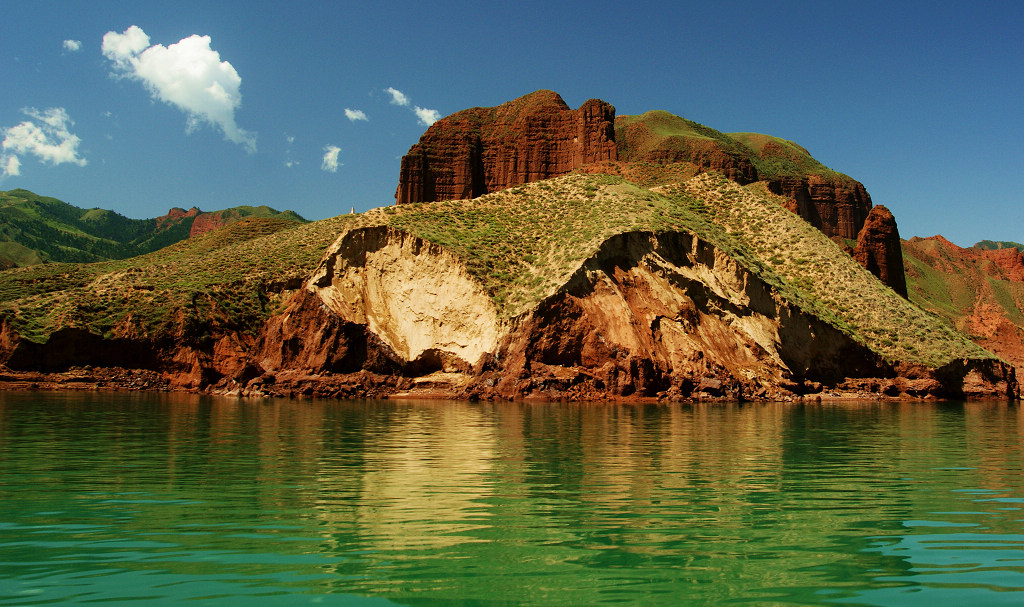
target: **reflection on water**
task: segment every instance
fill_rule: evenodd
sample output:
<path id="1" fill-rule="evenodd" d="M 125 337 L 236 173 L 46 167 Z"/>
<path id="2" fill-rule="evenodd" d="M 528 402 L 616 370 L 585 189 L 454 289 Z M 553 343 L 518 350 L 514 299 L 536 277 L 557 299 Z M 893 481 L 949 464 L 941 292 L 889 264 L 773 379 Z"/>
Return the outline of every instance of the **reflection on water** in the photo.
<path id="1" fill-rule="evenodd" d="M 1021 409 L 1009 404 L 887 404 L 877 403 L 630 406 L 437 402 L 244 401 L 176 395 L 0 394 L 0 604 L 134 600 L 170 604 L 186 599 L 223 600 L 237 597 L 256 604 L 640 603 L 647 604 L 1019 604 L 1024 602 L 1024 485 Z"/>

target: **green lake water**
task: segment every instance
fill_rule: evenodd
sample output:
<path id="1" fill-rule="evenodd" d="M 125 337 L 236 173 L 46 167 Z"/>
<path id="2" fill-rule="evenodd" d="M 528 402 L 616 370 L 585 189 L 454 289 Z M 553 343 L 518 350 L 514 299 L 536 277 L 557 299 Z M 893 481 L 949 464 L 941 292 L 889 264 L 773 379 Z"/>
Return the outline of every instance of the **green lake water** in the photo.
<path id="1" fill-rule="evenodd" d="M 503 404 L 453 402 L 240 400 L 182 395 L 67 393 L 0 393 L 0 605 L 63 603 L 305 605 L 777 605 L 1024 605 L 1024 410 L 1015 403 L 701 404 L 697 405 Z"/>

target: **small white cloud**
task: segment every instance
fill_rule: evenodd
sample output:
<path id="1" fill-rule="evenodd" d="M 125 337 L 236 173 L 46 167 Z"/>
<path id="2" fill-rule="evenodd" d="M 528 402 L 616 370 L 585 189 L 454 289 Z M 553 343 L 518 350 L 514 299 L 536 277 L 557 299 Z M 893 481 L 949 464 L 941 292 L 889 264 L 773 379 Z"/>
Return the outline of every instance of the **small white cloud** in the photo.
<path id="1" fill-rule="evenodd" d="M 323 157 L 322 166 L 323 171 L 336 172 L 340 165 L 338 161 L 338 156 L 341 150 L 338 146 L 328 145 L 324 147 L 325 153 Z"/>
<path id="2" fill-rule="evenodd" d="M 440 113 L 436 110 L 423 108 L 416 106 L 412 109 L 422 124 L 426 126 L 429 126 L 436 122 L 441 118 Z"/>
<path id="3" fill-rule="evenodd" d="M 0 145 L 0 163 L 4 176 L 20 175 L 21 162 L 17 154 L 32 154 L 45 163 L 56 165 L 67 163 L 85 166 L 88 162 L 77 154 L 80 138 L 70 132 L 70 127 L 74 124 L 64 108 L 51 108 L 41 111 L 31 108 L 24 108 L 22 112 L 36 121 L 24 121 L 17 125 L 0 130 L 5 137 Z"/>
<path id="4" fill-rule="evenodd" d="M 159 44 L 149 46 L 149 38 L 141 28 L 133 25 L 120 34 L 111 30 L 103 36 L 102 52 L 113 64 L 116 71 L 125 77 L 141 81 L 153 98 L 161 100 L 185 112 L 187 117 L 187 131 L 191 132 L 204 123 L 218 128 L 228 140 L 242 145 L 250 152 L 256 151 L 256 135 L 239 127 L 235 120 L 235 112 L 241 105 L 241 77 L 229 62 L 221 61 L 219 53 L 211 48 L 211 37 L 192 35 L 166 47 Z"/>
<path id="5" fill-rule="evenodd" d="M 20 175 L 20 161 L 16 155 L 10 155 L 6 160 L 1 173 L 5 176 L 16 176 Z"/>
<path id="6" fill-rule="evenodd" d="M 345 107 L 344 112 L 346 117 L 351 121 L 358 121 L 356 120 L 368 121 L 367 115 L 361 110 L 353 110 Z"/>
<path id="7" fill-rule="evenodd" d="M 81 41 L 68 39 L 63 41 L 62 45 L 64 49 L 70 52 L 77 52 L 81 50 Z"/>
<path id="8" fill-rule="evenodd" d="M 295 166 L 299 165 L 299 161 L 287 160 L 283 164 L 288 168 L 292 168 Z"/>
<path id="9" fill-rule="evenodd" d="M 289 145 L 294 143 L 295 139 L 295 137 L 286 133 L 285 136 L 286 141 Z"/>
<path id="10" fill-rule="evenodd" d="M 392 104 L 402 106 L 408 106 L 410 102 L 407 96 L 400 91 L 391 87 L 389 87 L 384 90 L 392 97 L 391 102 Z"/>

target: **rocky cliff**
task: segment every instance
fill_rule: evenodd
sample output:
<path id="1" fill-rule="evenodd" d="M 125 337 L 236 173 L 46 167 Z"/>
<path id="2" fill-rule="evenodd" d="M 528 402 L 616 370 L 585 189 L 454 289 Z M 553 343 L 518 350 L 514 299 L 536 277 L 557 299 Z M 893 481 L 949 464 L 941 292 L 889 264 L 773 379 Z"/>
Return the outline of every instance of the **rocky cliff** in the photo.
<path id="1" fill-rule="evenodd" d="M 609 104 L 593 98 L 574 111 L 553 91 L 541 90 L 496 107 L 463 110 L 434 123 L 402 159 L 396 202 L 403 203 L 472 198 L 509 187 L 565 174 L 585 164 L 616 159 L 613 128 L 614 108 Z"/>
<path id="2" fill-rule="evenodd" d="M 790 399 L 800 397 L 1018 397 L 1015 371 L 880 284 L 826 236 L 778 205 L 763 183 L 744 187 L 710 172 L 673 187 L 647 189 L 607 176 L 570 175 L 464 201 L 399 206 L 302 225 L 280 220 L 242 221 L 128 265 L 27 269 L 0 277 L 0 386 L 127 387 L 187 389 L 251 395 L 310 395 L 340 397 L 423 396 L 510 399 Z"/>
<path id="3" fill-rule="evenodd" d="M 475 108 L 456 113 L 432 125 L 403 158 L 396 197 L 398 203 L 474 198 L 489 192 L 565 174 L 578 169 L 593 173 L 608 172 L 631 177 L 635 175 L 648 185 L 689 177 L 701 172 L 716 171 L 741 184 L 763 181 L 771 192 L 781 196 L 783 205 L 832 238 L 857 240 L 873 205 L 864 185 L 819 163 L 800 145 L 775 137 L 753 133 L 725 133 L 661 110 L 634 116 L 616 116 L 613 106 L 595 99 L 572 111 L 556 93 L 541 90 L 494 108 Z M 861 256 L 885 283 L 905 294 L 900 273 L 879 274 L 881 267 L 901 267 L 898 232 L 895 239 L 876 239 L 872 244 L 874 253 Z M 890 220 L 885 230 L 896 232 L 895 219 Z"/>
<path id="4" fill-rule="evenodd" d="M 880 205 L 872 207 L 858 234 L 856 246 L 853 252 L 854 259 L 904 298 L 908 296 L 906 281 L 904 272 L 901 242 L 894 217 L 886 207 Z"/>

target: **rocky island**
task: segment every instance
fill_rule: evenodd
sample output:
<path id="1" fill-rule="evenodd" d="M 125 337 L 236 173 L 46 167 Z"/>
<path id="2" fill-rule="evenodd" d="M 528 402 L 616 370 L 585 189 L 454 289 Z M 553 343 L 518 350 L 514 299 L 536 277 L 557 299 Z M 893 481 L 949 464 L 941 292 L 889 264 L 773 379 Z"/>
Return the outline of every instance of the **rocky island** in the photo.
<path id="1" fill-rule="evenodd" d="M 590 100 L 574 111 L 552 91 L 539 91 L 497 107 L 464 110 L 434 123 L 402 160 L 395 205 L 307 224 L 277 216 L 244 219 L 135 258 L 88 264 L 44 264 L 0 273 L 0 385 L 14 387 L 179 389 L 255 395 L 587 400 L 788 399 L 802 397 L 1019 398 L 1016 369 L 914 301 L 895 219 L 885 207 L 874 205 L 862 184 L 817 162 L 798 144 L 766 135 L 722 132 L 661 111 L 622 117 L 605 101 Z"/>

